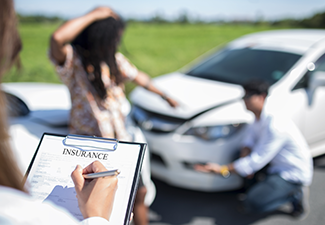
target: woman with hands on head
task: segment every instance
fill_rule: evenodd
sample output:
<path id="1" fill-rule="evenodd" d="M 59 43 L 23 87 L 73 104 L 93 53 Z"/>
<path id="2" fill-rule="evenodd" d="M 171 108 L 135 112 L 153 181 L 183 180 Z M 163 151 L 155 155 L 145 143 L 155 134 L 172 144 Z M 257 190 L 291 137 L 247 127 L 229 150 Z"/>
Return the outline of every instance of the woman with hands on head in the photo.
<path id="1" fill-rule="evenodd" d="M 132 141 L 130 135 L 126 130 L 125 121 L 125 117 L 123 113 L 123 103 L 127 100 L 124 93 L 124 82 L 130 80 L 146 89 L 159 95 L 172 107 L 177 107 L 178 103 L 174 100 L 158 89 L 152 84 L 149 76 L 145 73 L 139 70 L 123 55 L 117 51 L 118 46 L 122 36 L 125 27 L 124 23 L 118 15 L 108 7 L 99 7 L 82 16 L 68 21 L 56 30 L 53 34 L 50 41 L 50 50 L 49 57 L 54 64 L 57 72 L 61 80 L 68 88 L 70 92 L 72 105 L 70 116 L 70 133 L 103 137 L 110 138 L 115 138 L 126 141 Z"/>
<path id="2" fill-rule="evenodd" d="M 114 11 L 107 7 L 98 7 L 83 16 L 69 20 L 56 30 L 51 37 L 49 57 L 54 64 L 57 72 L 61 80 L 68 88 L 70 93 L 72 105 L 70 115 L 69 133 L 83 135 L 94 136 L 109 138 L 116 138 L 121 141 L 139 141 L 133 139 L 132 135 L 126 125 L 126 116 L 123 109 L 124 104 L 127 100 L 124 91 L 124 82 L 131 81 L 160 96 L 165 100 L 168 105 L 174 108 L 178 106 L 178 103 L 153 85 L 149 76 L 135 67 L 124 55 L 117 51 L 119 43 L 122 37 L 125 26 L 122 20 Z M 144 225 L 148 223 L 147 218 L 148 207 L 145 203 L 145 198 L 149 189 L 153 186 L 152 182 L 148 176 L 141 176 L 134 207 L 134 223 L 137 225 Z M 144 164 L 150 159 L 146 156 Z"/>
<path id="3" fill-rule="evenodd" d="M 41 203 L 34 200 L 24 188 L 23 181 L 23 177 L 15 160 L 10 145 L 10 137 L 8 131 L 6 109 L 4 95 L 0 91 L 0 200 L 0 224 L 10 224 L 49 225 L 68 224 L 72 225 L 77 224 L 109 224 L 109 220 L 113 205 L 115 193 L 117 186 L 117 180 L 116 176 L 107 177 L 93 180 L 86 183 L 81 174 L 86 173 L 98 172 L 107 170 L 100 162 L 95 161 L 84 169 L 79 166 L 73 171 L 72 176 L 76 189 L 80 209 L 85 219 L 81 222 L 75 219 L 70 213 L 63 209 L 50 203 Z M 21 43 L 16 26 L 16 15 L 12 0 L 0 0 L 0 78 L 15 62 L 21 47 Z M 100 196 L 97 195 L 100 191 Z"/>

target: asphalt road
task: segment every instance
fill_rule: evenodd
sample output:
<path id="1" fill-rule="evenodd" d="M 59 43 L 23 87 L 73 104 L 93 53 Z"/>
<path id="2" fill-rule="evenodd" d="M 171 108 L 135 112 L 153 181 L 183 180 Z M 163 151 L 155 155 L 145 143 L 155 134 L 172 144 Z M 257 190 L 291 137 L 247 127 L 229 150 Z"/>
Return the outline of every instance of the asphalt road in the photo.
<path id="1" fill-rule="evenodd" d="M 195 191 L 173 187 L 163 182 L 152 178 L 156 185 L 157 191 L 156 199 L 150 207 L 149 220 L 150 218 L 150 225 L 239 225 L 246 225 L 250 224 L 259 225 L 298 225 L 302 224 L 315 225 L 325 224 L 325 155 L 314 160 L 315 165 L 313 182 L 310 188 L 310 212 L 305 220 L 298 221 L 289 216 L 286 212 L 288 208 L 283 208 L 275 212 L 261 215 L 242 215 L 237 211 L 238 201 L 237 199 L 239 191 L 209 193 Z"/>

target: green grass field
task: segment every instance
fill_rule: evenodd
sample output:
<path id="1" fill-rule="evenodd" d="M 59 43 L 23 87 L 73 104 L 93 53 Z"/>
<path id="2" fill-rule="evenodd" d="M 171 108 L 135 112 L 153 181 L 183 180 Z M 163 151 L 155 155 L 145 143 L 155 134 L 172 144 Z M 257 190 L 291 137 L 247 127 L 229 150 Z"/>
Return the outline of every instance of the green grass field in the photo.
<path id="1" fill-rule="evenodd" d="M 201 24 L 158 24 L 130 23 L 125 31 L 122 43 L 119 50 L 126 56 L 141 70 L 154 77 L 177 70 L 211 49 L 224 44 L 242 35 L 259 31 L 274 29 L 274 27 L 264 26 L 248 26 Z M 3 82 L 43 82 L 58 83 L 60 82 L 54 70 L 54 68 L 47 56 L 50 34 L 61 24 L 20 24 L 19 29 L 23 44 L 23 49 L 20 55 L 23 68 L 19 71 L 13 69 L 4 76 Z M 128 94 L 135 86 L 131 84 L 127 84 L 126 91 Z"/>

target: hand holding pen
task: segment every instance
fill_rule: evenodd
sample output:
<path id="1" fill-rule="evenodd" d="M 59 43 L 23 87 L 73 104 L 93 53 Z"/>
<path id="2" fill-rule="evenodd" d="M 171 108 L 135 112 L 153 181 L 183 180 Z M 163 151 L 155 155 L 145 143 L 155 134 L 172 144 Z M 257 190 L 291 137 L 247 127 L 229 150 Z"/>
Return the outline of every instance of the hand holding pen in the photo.
<path id="1" fill-rule="evenodd" d="M 84 217 L 84 218 L 95 217 L 95 216 L 104 218 L 109 220 L 113 205 L 116 190 L 118 181 L 116 176 L 118 171 L 115 171 L 115 173 L 110 175 L 104 175 L 104 177 L 102 172 L 107 171 L 103 164 L 98 161 L 95 161 L 83 169 L 79 164 L 71 175 L 73 181 L 75 185 L 75 189 L 77 194 L 78 202 L 80 210 Z M 89 174 L 91 173 L 100 173 L 102 179 L 95 179 L 87 180 L 84 178 L 84 174 Z"/>
<path id="2" fill-rule="evenodd" d="M 87 179 L 93 179 L 102 177 L 111 176 L 116 176 L 121 173 L 120 172 L 118 169 L 114 169 L 116 170 L 110 170 L 96 173 L 84 174 L 83 175 L 84 178 Z"/>

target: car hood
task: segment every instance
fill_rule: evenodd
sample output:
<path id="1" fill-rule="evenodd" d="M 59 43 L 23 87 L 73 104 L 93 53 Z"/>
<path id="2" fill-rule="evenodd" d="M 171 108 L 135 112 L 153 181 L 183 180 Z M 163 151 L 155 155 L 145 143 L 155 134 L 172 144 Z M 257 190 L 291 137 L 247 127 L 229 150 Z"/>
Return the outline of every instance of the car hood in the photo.
<path id="1" fill-rule="evenodd" d="M 70 110 L 71 106 L 70 99 L 70 95 L 68 90 L 66 86 L 61 84 L 40 83 L 32 82 L 23 82 L 19 83 L 1 83 L 1 89 L 8 93 L 12 94 L 16 96 L 26 103 L 28 107 L 31 111 L 38 110 L 59 109 Z"/>
<path id="2" fill-rule="evenodd" d="M 34 122 L 41 123 L 47 126 L 54 127 L 66 127 L 68 123 L 69 119 L 69 115 L 71 106 L 70 99 L 70 95 L 68 90 L 65 85 L 59 84 L 55 84 L 27 82 L 28 83 L 5 83 L 1 84 L 1 89 L 7 93 L 15 96 L 25 103 L 29 110 L 28 118 Z M 15 123 L 15 120 L 12 120 L 12 123 Z"/>
<path id="3" fill-rule="evenodd" d="M 177 72 L 154 78 L 153 81 L 154 85 L 162 91 L 168 96 L 174 99 L 179 103 L 179 107 L 174 109 L 169 106 L 168 103 L 159 96 L 140 87 L 135 88 L 135 90 L 131 92 L 130 97 L 132 103 L 150 111 L 170 116 L 181 118 L 188 119 L 210 108 L 216 107 L 227 104 L 241 98 L 244 92 L 241 86 L 232 84 L 214 81 L 190 76 Z"/>

